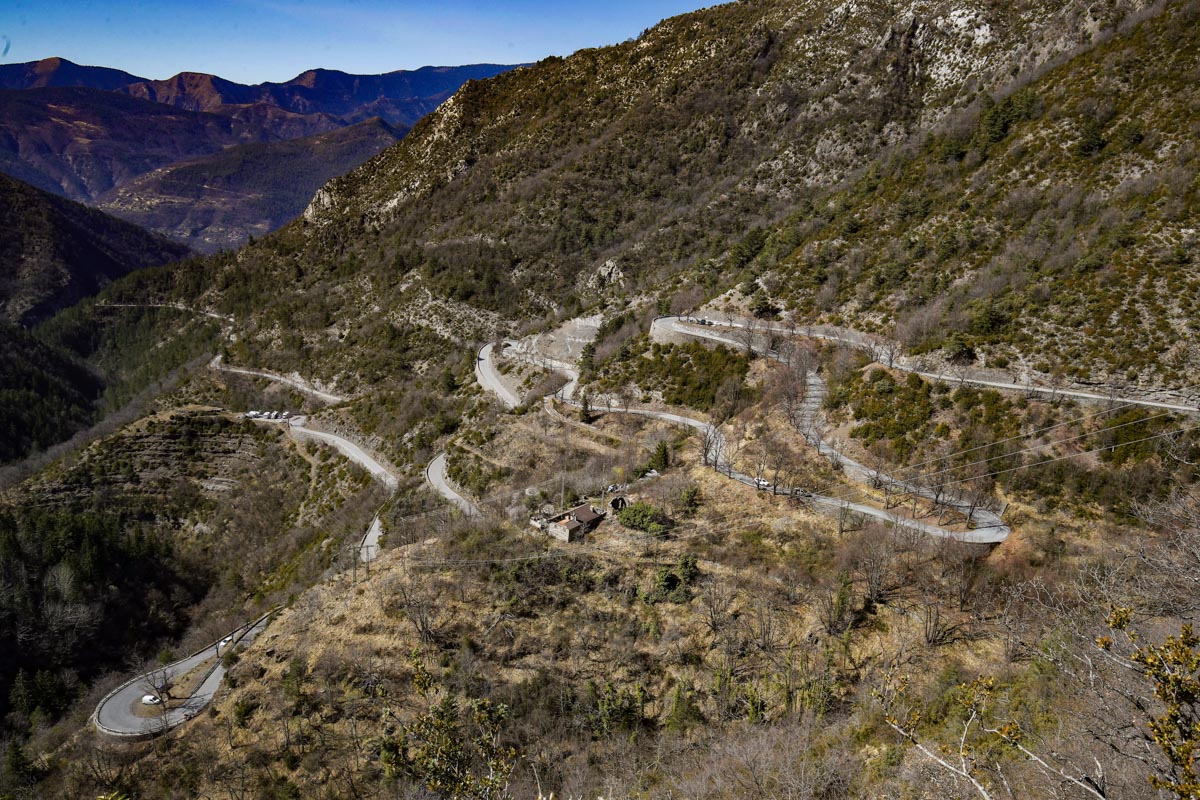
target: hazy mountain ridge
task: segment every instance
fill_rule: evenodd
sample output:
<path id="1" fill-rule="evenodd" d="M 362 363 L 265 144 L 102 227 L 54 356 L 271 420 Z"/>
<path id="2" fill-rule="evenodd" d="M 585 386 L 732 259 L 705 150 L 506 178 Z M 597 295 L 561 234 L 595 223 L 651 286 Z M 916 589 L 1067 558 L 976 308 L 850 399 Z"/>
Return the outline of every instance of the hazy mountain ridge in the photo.
<path id="1" fill-rule="evenodd" d="M 34 62 L 0 65 L 0 88 L 19 90 L 53 87 L 79 87 L 112 91 L 190 111 L 236 115 L 239 106 L 263 105 L 302 115 L 326 115 L 348 125 L 379 116 L 391 124 L 409 127 L 455 92 L 464 81 L 486 79 L 520 65 L 476 64 L 456 66 L 431 66 L 378 74 L 357 75 L 330 69 L 308 69 L 289 81 L 242 84 L 209 73 L 183 72 L 163 80 L 151 80 L 106 67 L 82 66 L 61 58 L 49 58 Z"/>
<path id="2" fill-rule="evenodd" d="M 42 188 L 79 201 L 89 201 L 108 190 L 150 170 L 184 159 L 211 153 L 230 145 L 281 138 L 270 125 L 258 120 L 187 111 L 111 92 L 77 87 L 0 91 L 0 170 Z M 288 132 L 297 135 L 314 132 L 312 120 L 301 120 L 302 128 Z M 322 123 L 317 125 L 317 132 L 333 128 Z"/>
<path id="3" fill-rule="evenodd" d="M 279 142 L 236 145 L 212 154 L 171 164 L 140 176 L 99 196 L 96 207 L 203 252 L 237 248 L 253 236 L 263 236 L 300 214 L 318 188 L 329 179 L 346 172 L 397 141 L 404 132 L 378 118 L 313 136 Z"/>
<path id="4" fill-rule="evenodd" d="M 409 127 L 455 92 L 465 80 L 485 79 L 514 68 L 506 65 L 479 64 L 450 67 L 425 67 L 415 70 L 402 70 L 376 75 L 356 75 L 334 70 L 319 69 L 309 70 L 286 82 L 249 85 L 239 84 L 203 73 L 182 73 L 164 81 L 142 81 L 126 86 L 121 90 L 131 95 L 190 110 L 224 113 L 227 106 L 262 104 L 301 114 L 327 114 L 349 124 L 380 116 L 389 123 Z"/>
<path id="5" fill-rule="evenodd" d="M 379 151 L 389 135 L 395 139 L 457 89 L 464 80 L 492 75 L 511 68 L 498 65 L 439 67 L 364 76 L 313 69 L 288 82 L 247 86 L 202 73 L 183 73 L 164 81 L 151 81 L 116 70 L 75 65 L 61 58 L 0 68 L 0 170 L 23 181 L 76 200 L 114 208 L 175 239 L 210 250 L 235 246 L 251 236 L 271 231 L 303 209 L 316 187 Z M 285 160 L 306 149 L 309 157 L 291 163 L 292 174 L 280 176 L 281 163 L 273 171 L 282 178 L 267 191 L 272 210 L 267 214 L 242 198 L 229 213 L 216 213 L 209 207 L 178 209 L 177 194 L 156 195 L 163 182 L 152 177 L 132 183 L 158 169 L 180 163 L 170 179 L 177 188 L 182 175 L 197 174 L 193 160 L 210 155 L 225 168 L 240 161 L 252 171 L 238 179 L 245 184 L 258 181 L 274 150 L 252 147 L 253 159 L 220 152 L 239 144 L 287 141 L 329 133 L 382 116 L 391 135 L 375 126 L 370 137 L 359 131 L 277 150 Z M 165 217 L 145 209 L 175 206 Z M 182 190 L 192 194 L 204 190 L 204 183 Z M 98 200 L 107 192 L 121 200 Z M 205 220 L 211 218 L 217 227 L 209 232 Z"/>

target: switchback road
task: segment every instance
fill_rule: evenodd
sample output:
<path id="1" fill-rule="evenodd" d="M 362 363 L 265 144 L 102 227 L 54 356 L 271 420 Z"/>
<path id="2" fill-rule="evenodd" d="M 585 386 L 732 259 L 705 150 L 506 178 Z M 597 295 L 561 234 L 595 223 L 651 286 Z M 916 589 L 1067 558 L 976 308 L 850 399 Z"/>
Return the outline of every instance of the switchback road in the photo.
<path id="1" fill-rule="evenodd" d="M 842 498 L 810 494 L 805 499 L 817 506 L 840 513 L 852 512 L 933 536 L 973 543 L 992 544 L 1004 541 L 1012 531 L 995 514 L 984 509 L 968 509 L 965 503 L 952 498 L 943 498 L 942 502 L 971 515 L 976 528 L 961 531 L 948 529 L 863 503 L 854 503 Z M 669 412 L 646 409 L 624 409 L 613 413 L 627 413 L 659 419 L 673 424 L 691 427 L 710 440 L 707 450 L 714 456 L 714 468 L 728 477 L 753 487 L 758 485 L 754 477 L 737 471 L 723 461 L 724 437 L 719 429 L 701 420 Z M 655 319 L 654 325 L 670 324 L 672 332 L 695 338 L 704 338 L 741 348 L 743 343 L 710 330 L 710 326 L 683 326 L 675 316 Z M 829 443 L 817 442 L 818 449 L 824 456 L 837 458 L 849 475 L 856 480 L 867 482 L 875 479 L 872 471 L 836 450 Z M 578 407 L 580 403 L 571 399 L 579 373 L 569 365 L 553 362 L 553 366 L 568 374 L 571 379 L 570 391 L 561 393 L 565 403 Z M 893 482 L 894 486 L 904 492 L 914 492 L 928 498 L 931 492 L 904 482 Z M 815 387 L 810 384 L 809 403 L 823 392 L 823 385 L 816 376 L 812 376 L 818 383 Z M 539 361 L 536 355 L 522 354 L 517 356 Z M 484 389 L 495 391 L 481 380 Z M 441 465 L 444 475 L 444 453 Z M 490 352 L 481 356 L 490 359 Z"/>
<path id="2" fill-rule="evenodd" d="M 885 351 L 888 347 L 858 332 L 850 330 L 836 330 L 814 326 L 784 326 L 756 324 L 749 330 L 836 342 L 867 351 L 873 359 L 882 363 L 889 362 L 892 368 L 940 382 L 961 384 L 1054 397 L 1067 397 L 1093 403 L 1099 402 L 1139 406 L 1188 413 L 1200 411 L 1195 405 L 1136 398 L 1034 385 L 1030 383 L 1017 383 L 924 371 L 899 356 L 888 358 Z M 676 316 L 666 316 L 654 319 L 651 328 L 651 336 L 667 331 L 689 336 L 713 339 L 735 347 L 746 347 L 745 342 L 715 335 L 707 328 L 718 327 L 747 330 L 747 323 L 734 319 L 724 321 L 708 320 L 708 325 L 693 323 L 690 319 Z"/>
<path id="3" fill-rule="evenodd" d="M 298 439 L 313 439 L 323 441 L 333 446 L 346 457 L 366 469 L 372 477 L 393 491 L 398 488 L 399 482 L 395 474 L 378 460 L 364 451 L 360 446 L 346 438 L 330 433 L 316 430 L 306 427 L 307 419 L 303 416 L 292 418 L 289 425 L 292 436 Z"/>
<path id="4" fill-rule="evenodd" d="M 482 510 L 468 499 L 460 494 L 450 485 L 446 473 L 446 454 L 442 452 L 435 456 L 425 469 L 426 482 L 439 494 L 461 510 L 467 517 L 478 518 L 483 516 Z"/>
<path id="5" fill-rule="evenodd" d="M 516 408 L 520 403 L 520 398 L 504 384 L 494 362 L 494 343 L 488 343 L 482 347 L 476 355 L 475 368 L 475 375 L 480 385 L 497 396 L 503 405 L 510 409 Z"/>
<path id="6" fill-rule="evenodd" d="M 196 716 L 212 699 L 224 678 L 226 670 L 220 659 L 227 652 L 236 647 L 249 645 L 265 628 L 274 611 L 239 628 L 221 640 L 171 664 L 141 675 L 121 685 L 102 700 L 93 713 L 92 722 L 99 731 L 111 737 L 133 741 L 159 735 Z M 176 707 L 169 701 L 162 705 L 146 705 L 142 703 L 143 696 L 156 694 L 155 685 L 168 684 L 201 667 L 211 660 L 212 665 L 192 694 Z"/>

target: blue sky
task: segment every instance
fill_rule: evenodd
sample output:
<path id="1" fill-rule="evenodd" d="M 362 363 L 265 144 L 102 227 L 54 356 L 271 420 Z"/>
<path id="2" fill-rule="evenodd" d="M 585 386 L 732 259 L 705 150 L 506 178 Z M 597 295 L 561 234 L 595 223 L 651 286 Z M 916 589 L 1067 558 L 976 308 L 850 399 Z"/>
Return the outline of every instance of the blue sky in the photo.
<path id="1" fill-rule="evenodd" d="M 57 55 L 78 63 L 115 67 L 146 78 L 165 78 L 185 70 L 214 73 L 231 80 L 248 83 L 288 80 L 307 68 L 322 67 L 357 73 L 376 73 L 433 64 L 518 63 L 630 39 L 663 18 L 713 4 L 696 0 L 545 0 L 414 2 L 407 0 L 22 0 L 0 0 L 0 59 L 0 63 L 26 62 Z"/>

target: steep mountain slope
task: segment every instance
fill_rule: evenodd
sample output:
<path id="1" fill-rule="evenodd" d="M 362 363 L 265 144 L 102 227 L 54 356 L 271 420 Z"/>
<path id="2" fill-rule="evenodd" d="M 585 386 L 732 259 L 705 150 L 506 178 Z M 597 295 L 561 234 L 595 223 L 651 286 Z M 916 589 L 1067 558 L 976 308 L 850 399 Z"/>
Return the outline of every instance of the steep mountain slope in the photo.
<path id="1" fill-rule="evenodd" d="M 146 79 L 112 68 L 79 65 L 62 58 L 54 57 L 34 62 L 0 65 L 0 89 L 26 89 L 52 87 L 82 87 L 112 91 Z"/>
<path id="2" fill-rule="evenodd" d="M 210 408 L 188 407 L 150 416 L 118 430 L 0 497 L 0 568 L 10 589 L 0 601 L 0 628 L 7 640 L 22 643 L 0 655 L 0 707 L 6 732 L 52 718 L 68 706 L 84 682 L 155 652 L 150 648 L 162 637 L 179 635 L 206 594 L 218 610 L 240 605 L 239 584 L 285 587 L 291 576 L 275 572 L 284 563 L 295 569 L 312 569 L 305 550 L 313 531 L 301 527 L 361 493 L 370 499 L 369 478 L 361 473 L 312 469 L 312 461 L 325 454 L 324 447 L 297 446 L 279 426 L 260 426 Z M 241 564 L 236 581 L 222 580 L 235 560 Z"/>
<path id="3" fill-rule="evenodd" d="M 42 188 L 80 201 L 89 201 L 110 188 L 147 171 L 186 158 L 212 153 L 229 145 L 257 141 L 268 141 L 332 129 L 337 125 L 297 117 L 300 126 L 281 137 L 278 126 L 257 119 L 184 111 L 110 92 L 81 88 L 47 88 L 18 91 L 0 91 L 0 171 Z"/>
<path id="4" fill-rule="evenodd" d="M 130 224 L 0 175 L 0 320 L 29 325 L 96 293 L 106 284 L 134 270 L 183 258 L 190 251 Z"/>
<path id="5" fill-rule="evenodd" d="M 444 101 L 466 81 L 485 79 L 514 68 L 506 65 L 478 64 L 452 67 L 426 67 L 411 71 L 402 70 L 378 75 L 354 75 L 338 71 L 322 69 L 309 70 L 286 82 L 249 85 L 237 84 L 212 75 L 185 72 L 163 81 L 141 81 L 121 89 L 130 95 L 190 110 L 228 113 L 227 106 L 258 104 L 276 107 L 299 114 L 327 114 L 350 124 L 378 116 L 391 124 L 409 127 Z"/>
<path id="6" fill-rule="evenodd" d="M 98 208 L 204 252 L 237 248 L 252 236 L 264 236 L 300 214 L 318 188 L 327 181 L 350 170 L 397 141 L 403 133 L 378 118 L 314 136 L 280 142 L 248 144 L 230 147 L 213 154 L 175 163 L 147 173 L 101 195 L 96 202 Z"/>
<path id="7" fill-rule="evenodd" d="M 56 444 L 95 421 L 107 382 L 78 355 L 25 329 L 90 296 L 114 280 L 136 270 L 181 259 L 189 253 L 187 249 L 113 217 L 0 175 L 0 421 L 0 463 L 7 463 Z"/>
<path id="8" fill-rule="evenodd" d="M 776 305 L 793 308 L 800 319 L 851 320 L 858 327 L 900 339 L 912 353 L 931 353 L 930 363 L 945 369 L 989 367 L 1007 380 L 1106 388 L 1125 397 L 1170 389 L 1196 403 L 1200 356 L 1200 154 L 1196 147 L 1196 112 L 1200 107 L 1200 12 L 1195 4 L 1173 4 L 1160 17 L 1058 67 L 1008 96 L 984 99 L 977 113 L 877 166 L 820 206 L 810 207 L 776 232 L 776 244 L 797 249 L 775 267 L 769 257 L 753 262 L 738 279 L 757 278 Z"/>
<path id="9" fill-rule="evenodd" d="M 56 732 L 31 740 L 31 753 L 54 752 L 48 794 L 138 793 L 148 797 L 361 795 L 651 797 L 1162 797 L 1151 779 L 1177 774 L 1160 736 L 1168 683 L 1192 676 L 1197 645 L 1189 629 L 1163 653 L 1188 665 L 1156 686 L 1130 651 L 1195 617 L 1198 434 L 1193 418 L 970 387 L 957 369 L 1017 365 L 1048 380 L 1112 380 L 1115 368 L 1144 391 L 1187 376 L 1196 333 L 1197 99 L 1200 7 L 1193 3 L 909 4 L 765 1 L 730 4 L 667 21 L 636 41 L 468 84 L 408 137 L 318 193 L 303 219 L 240 250 L 175 269 L 143 270 L 42 327 L 86 357 L 105 348 L 131 360 L 166 350 L 166 334 L 220 348 L 227 362 L 319 380 L 347 400 L 312 417 L 363 442 L 413 477 L 444 447 L 450 478 L 496 516 L 483 522 L 417 514 L 420 490 L 408 484 L 381 515 L 387 551 L 369 570 L 335 571 L 315 582 L 359 526 L 326 520 L 287 543 L 311 558 L 310 585 L 237 663 L 212 709 L 157 747 L 96 763 L 91 730 L 65 745 Z M 596 390 L 639 389 L 571 415 L 534 404 L 509 414 L 473 382 L 479 340 L 503 333 L 538 333 L 585 309 L 597 317 L 557 331 L 564 351 L 597 329 L 595 347 L 569 351 Z M 898 335 L 937 377 L 868 364 L 873 355 L 776 329 L 778 359 L 639 339 L 652 317 L 668 310 L 769 317 L 785 310 L 797 329 L 817 320 Z M 175 519 L 169 501 L 215 490 L 195 473 L 176 490 L 170 473 L 191 471 L 193 447 L 182 431 L 161 457 L 153 422 L 129 440 L 33 482 L 49 497 L 102 498 L 114 484 Z M 1004 504 L 1005 542 L 990 550 L 818 510 L 809 491 L 970 529 L 969 517 L 909 486 L 917 474 L 930 490 L 971 492 L 970 504 Z M 262 472 L 257 494 L 235 495 L 273 515 L 243 541 L 229 524 L 227 608 L 259 604 L 263 572 L 237 546 L 278 540 L 292 482 Z M 523 526 L 524 513 L 577 496 L 601 503 L 611 482 L 628 482 L 634 506 L 580 542 L 550 543 Z M 686 435 L 618 406 L 682 403 L 727 419 L 722 437 Z M 714 442 L 747 472 L 744 485 L 708 465 Z M 52 555 L 28 560 L 33 583 L 60 586 Z M 843 458 L 819 455 L 841 441 L 865 466 L 852 487 Z M 216 406 L 247 408 L 246 394 L 192 389 Z M 497 371 L 530 387 L 542 375 L 503 361 Z M 0 778 L 31 780 L 15 747 Z M 727 331 L 738 352 L 754 343 L 748 325 Z M 214 411 L 222 439 L 247 425 Z M 172 303 L 130 333 L 149 302 Z M 1195 691 L 1179 707 L 1196 716 Z"/>
<path id="10" fill-rule="evenodd" d="M 93 420 L 95 406 L 103 388 L 102 381 L 83 364 L 66 353 L 49 346 L 19 326 L 0 321 L 0 463 L 6 463 L 41 450 L 66 439 Z"/>
<path id="11" fill-rule="evenodd" d="M 1117 4 L 1102 13 L 1083 4 L 968 4 L 951 13 L 938 3 L 849 5 L 814 3 L 753 2 L 717 7 L 665 21 L 636 41 L 548 61 L 483 82 L 471 82 L 391 149 L 319 191 L 300 225 L 215 267 L 229 309 L 254 321 L 261 333 L 248 341 L 276 350 L 285 310 L 321 304 L 321 317 L 354 328 L 381 306 L 395 319 L 423 319 L 442 336 L 490 336 L 505 319 L 572 312 L 606 296 L 622 297 L 686 271 L 686 282 L 664 293 L 687 290 L 693 300 L 729 284 L 740 264 L 726 257 L 752 228 L 808 215 L 874 161 L 885 163 L 892 149 L 981 114 L 980 89 L 998 92 L 1036 78 L 1049 64 L 1095 45 L 1120 21 L 1133 22 L 1141 3 Z M 356 359 L 332 354 L 347 343 L 314 332 L 305 343 L 305 356 L 328 379 L 352 370 Z M 270 275 L 304 276 L 270 307 L 254 307 L 251 288 Z M 422 314 L 433 297 L 493 313 Z M 786 255 L 798 241 L 774 237 L 769 253 Z"/>

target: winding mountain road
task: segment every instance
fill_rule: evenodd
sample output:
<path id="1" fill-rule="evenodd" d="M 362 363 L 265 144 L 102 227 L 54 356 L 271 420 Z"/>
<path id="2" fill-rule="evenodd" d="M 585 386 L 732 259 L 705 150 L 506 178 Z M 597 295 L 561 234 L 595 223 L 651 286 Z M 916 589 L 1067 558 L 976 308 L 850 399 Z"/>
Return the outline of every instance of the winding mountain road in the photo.
<path id="1" fill-rule="evenodd" d="M 867 504 L 851 502 L 843 498 L 809 494 L 804 498 L 814 505 L 839 513 L 850 511 L 890 524 L 917 531 L 930 536 L 953 539 L 961 542 L 981 544 L 998 544 L 1006 539 L 1012 531 L 994 514 L 977 508 L 972 518 L 977 523 L 984 523 L 979 527 L 963 531 L 950 530 Z M 705 421 L 677 414 L 646 409 L 613 409 L 611 413 L 625 413 L 655 418 L 674 424 L 687 426 L 700 431 L 702 436 L 713 436 L 713 452 L 717 454 L 713 467 L 723 475 L 749 486 L 758 488 L 754 476 L 734 470 L 724 459 L 724 436 L 720 431 Z M 843 456 L 842 462 L 847 472 L 855 473 L 860 480 L 869 480 L 872 472 Z M 566 401 L 569 405 L 580 406 L 578 402 Z M 855 466 L 863 472 L 858 473 Z"/>
<path id="2" fill-rule="evenodd" d="M 235 647 L 249 645 L 266 627 L 275 610 L 237 629 L 221 640 L 169 665 L 135 677 L 110 692 L 97 706 L 91 718 L 94 726 L 102 733 L 113 738 L 134 741 L 159 735 L 194 717 L 211 702 L 227 671 L 219 658 Z M 178 706 L 171 707 L 170 700 L 165 707 L 142 704 L 143 696 L 156 694 L 154 683 L 170 683 L 200 667 L 210 660 L 214 663 L 191 695 Z M 230 638 L 226 645 L 220 644 Z"/>
<path id="3" fill-rule="evenodd" d="M 480 385 L 497 396 L 501 403 L 511 410 L 520 405 L 520 398 L 504 384 L 494 362 L 494 347 L 496 343 L 488 343 L 481 348 L 476 355 L 475 368 L 475 375 Z"/>
<path id="4" fill-rule="evenodd" d="M 866 504 L 851 502 L 843 498 L 811 494 L 805 498 L 814 505 L 840 513 L 849 511 L 932 536 L 979 544 L 995 544 L 1006 540 L 1012 530 L 996 515 L 987 509 L 977 508 L 957 498 L 942 496 L 941 502 L 969 516 L 975 527 L 966 531 L 951 530 Z M 754 477 L 737 471 L 724 461 L 725 439 L 720 430 L 705 421 L 674 413 L 649 409 L 613 409 L 614 413 L 626 413 L 654 418 L 673 424 L 690 427 L 711 438 L 710 451 L 716 455 L 713 467 L 728 477 L 753 487 L 758 485 Z M 652 325 L 669 325 L 671 332 L 691 337 L 708 339 L 738 348 L 745 347 L 744 343 L 712 331 L 709 326 L 684 326 L 679 317 L 659 317 Z M 875 472 L 838 451 L 829 443 L 816 440 L 815 444 L 821 454 L 838 460 L 847 474 L 857 481 L 868 483 L 877 479 Z M 810 427 L 824 392 L 824 383 L 815 375 L 810 375 L 805 409 Z M 569 374 L 571 391 L 562 393 L 563 402 L 578 407 L 581 403 L 572 399 L 578 376 L 577 369 L 559 362 L 552 362 L 555 367 Z M 916 494 L 927 499 L 935 499 L 931 491 L 907 482 L 887 478 L 892 486 L 904 493 Z M 491 350 L 479 356 L 486 360 L 492 357 Z M 539 360 L 530 354 L 518 354 L 532 360 Z M 483 388 L 493 391 L 489 385 L 481 381 Z"/>
<path id="5" fill-rule="evenodd" d="M 218 354 L 209 364 L 210 368 L 220 371 L 263 378 L 275 382 L 287 385 L 303 393 L 328 403 L 334 404 L 343 402 L 348 398 L 318 389 L 309 382 L 298 376 L 287 376 L 272 372 L 247 368 L 232 367 L 223 364 L 222 356 Z"/>
<path id="6" fill-rule="evenodd" d="M 953 376 L 923 370 L 900 357 L 888 358 L 885 346 L 856 331 L 832 331 L 810 326 L 788 327 L 756 323 L 752 330 L 836 342 L 868 352 L 874 360 L 883 363 L 890 361 L 892 368 L 940 382 L 948 382 L 1055 397 L 1068 397 L 1089 402 L 1109 402 L 1125 405 L 1132 405 L 1194 414 L 1200 411 L 1195 405 L 1152 400 L 1041 386 L 1030 383 L 1018 383 L 967 377 Z M 651 334 L 667 332 L 716 340 L 737 347 L 745 347 L 745 343 L 716 335 L 708 330 L 708 326 L 691 323 L 689 318 L 674 316 L 657 317 L 651 324 Z M 744 330 L 748 324 L 734 319 L 723 321 L 708 320 L 709 325 Z"/>
<path id="7" fill-rule="evenodd" d="M 269 614 L 239 628 L 222 640 L 234 637 L 225 647 L 218 642 L 161 669 L 140 675 L 123 684 L 103 699 L 93 712 L 92 721 L 97 730 L 110 737 L 131 741 L 152 737 L 166 732 L 192 718 L 211 702 L 225 675 L 225 668 L 216 657 L 224 654 L 230 647 L 251 644 L 269 622 Z M 400 483 L 393 472 L 355 443 L 338 435 L 306 428 L 306 417 L 288 419 L 288 431 L 295 439 L 315 439 L 332 445 L 345 457 L 366 469 L 375 479 L 394 492 Z M 177 706 L 169 707 L 163 713 L 154 713 L 155 706 L 142 705 L 142 696 L 153 693 L 150 676 L 169 682 L 193 671 L 211 659 L 214 664 L 189 697 Z M 315 389 L 305 381 L 263 371 L 222 366 L 219 355 L 210 365 L 214 369 L 251 375 L 286 384 L 329 402 L 341 402 L 342 398 Z M 376 515 L 359 543 L 358 558 L 366 563 L 375 559 L 383 530 L 380 518 Z"/>
<path id="8" fill-rule="evenodd" d="M 902 494 L 912 494 L 954 509 L 970 519 L 975 528 L 966 532 L 950 531 L 859 504 L 846 504 L 855 510 L 878 518 L 880 513 L 886 514 L 888 520 L 938 536 L 949 536 L 960 541 L 979 543 L 997 543 L 1006 539 L 1012 531 L 995 512 L 947 493 L 939 493 L 913 482 L 898 479 L 861 464 L 814 434 L 816 418 L 825 395 L 825 383 L 815 372 L 810 372 L 806 380 L 806 396 L 801 411 L 802 423 L 807 430 L 806 439 L 817 449 L 819 454 L 839 464 L 845 474 L 857 482 L 866 484 L 885 483 Z M 741 347 L 746 344 L 717 334 L 708 326 L 681 325 L 678 316 L 658 319 L 670 320 L 672 332 L 696 338 L 702 338 Z M 810 499 L 816 504 L 828 506 L 828 501 L 843 503 L 843 499 L 812 495 Z M 770 358 L 777 358 L 777 354 L 759 349 L 755 351 Z M 723 328 L 724 323 L 713 323 Z"/>
<path id="9" fill-rule="evenodd" d="M 459 493 L 450 485 L 446 473 L 446 454 L 442 452 L 435 456 L 427 466 L 425 472 L 425 476 L 428 483 L 435 491 L 462 511 L 468 518 L 480 518 L 484 516 L 482 510 L 471 501 Z"/>
<path id="10" fill-rule="evenodd" d="M 330 444 L 348 459 L 358 464 L 368 471 L 372 477 L 393 491 L 399 487 L 399 480 L 393 472 L 355 443 L 338 435 L 306 427 L 307 417 L 292 417 L 289 428 L 291 433 L 295 439 L 314 439 Z"/>

